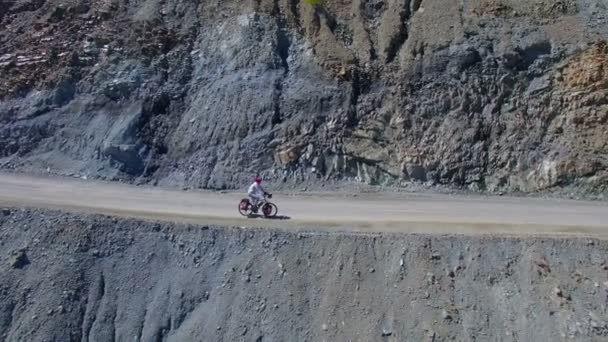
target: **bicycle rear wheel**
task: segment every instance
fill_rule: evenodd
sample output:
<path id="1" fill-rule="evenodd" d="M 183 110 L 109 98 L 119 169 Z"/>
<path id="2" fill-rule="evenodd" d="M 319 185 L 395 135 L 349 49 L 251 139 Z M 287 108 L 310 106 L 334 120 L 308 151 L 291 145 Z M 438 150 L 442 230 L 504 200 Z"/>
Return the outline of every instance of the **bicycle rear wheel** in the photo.
<path id="1" fill-rule="evenodd" d="M 250 199 L 242 199 L 239 204 L 238 209 L 238 210 L 241 215 L 246 217 L 251 215 L 252 213 L 252 206 L 249 200 Z"/>

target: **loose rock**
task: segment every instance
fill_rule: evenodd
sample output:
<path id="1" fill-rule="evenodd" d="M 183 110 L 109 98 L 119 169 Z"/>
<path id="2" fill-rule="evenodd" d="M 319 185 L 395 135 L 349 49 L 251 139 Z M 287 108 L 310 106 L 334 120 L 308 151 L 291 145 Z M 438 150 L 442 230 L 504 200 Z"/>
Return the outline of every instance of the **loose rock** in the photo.
<path id="1" fill-rule="evenodd" d="M 12 268 L 20 269 L 30 264 L 30 262 L 26 254 L 26 253 L 25 249 L 20 249 L 20 250 L 13 252 L 11 256 L 10 264 Z"/>

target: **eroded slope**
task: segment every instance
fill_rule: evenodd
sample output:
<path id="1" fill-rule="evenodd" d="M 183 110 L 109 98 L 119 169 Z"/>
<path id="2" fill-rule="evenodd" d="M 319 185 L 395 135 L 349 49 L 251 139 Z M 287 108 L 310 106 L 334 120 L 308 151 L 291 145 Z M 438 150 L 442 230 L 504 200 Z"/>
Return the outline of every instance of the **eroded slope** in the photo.
<path id="1" fill-rule="evenodd" d="M 568 339 L 583 341 L 604 341 L 608 335 L 608 244 L 602 240 L 579 238 L 532 238 L 386 234 L 338 234 L 219 228 L 142 222 L 97 216 L 78 216 L 46 211 L 4 210 L 0 219 L 0 339 L 10 341 L 408 341 L 486 340 L 519 341 L 558 341 Z"/>

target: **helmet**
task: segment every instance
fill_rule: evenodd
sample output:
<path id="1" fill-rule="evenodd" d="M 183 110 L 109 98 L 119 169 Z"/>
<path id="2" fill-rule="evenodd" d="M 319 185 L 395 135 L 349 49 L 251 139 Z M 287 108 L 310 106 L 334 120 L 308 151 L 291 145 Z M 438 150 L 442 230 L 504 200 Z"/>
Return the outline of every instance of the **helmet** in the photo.
<path id="1" fill-rule="evenodd" d="M 255 178 L 255 182 L 257 183 L 261 183 L 262 182 L 262 178 L 258 176 Z"/>

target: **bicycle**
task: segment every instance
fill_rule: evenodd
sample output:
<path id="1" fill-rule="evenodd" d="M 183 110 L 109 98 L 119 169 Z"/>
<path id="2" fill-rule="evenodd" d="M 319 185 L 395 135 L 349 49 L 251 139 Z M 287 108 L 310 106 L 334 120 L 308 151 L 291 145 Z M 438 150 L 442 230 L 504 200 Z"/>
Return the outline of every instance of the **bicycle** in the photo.
<path id="1" fill-rule="evenodd" d="M 273 218 L 277 216 L 278 212 L 278 208 L 275 204 L 268 201 L 267 199 L 273 198 L 271 194 L 269 194 L 264 196 L 264 200 L 259 204 L 258 208 L 262 210 L 262 215 L 266 218 Z M 251 217 L 258 212 L 254 210 L 254 206 L 248 198 L 245 198 L 240 201 L 238 208 L 239 213 L 243 216 L 247 217 Z"/>

